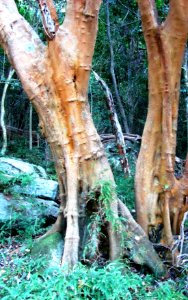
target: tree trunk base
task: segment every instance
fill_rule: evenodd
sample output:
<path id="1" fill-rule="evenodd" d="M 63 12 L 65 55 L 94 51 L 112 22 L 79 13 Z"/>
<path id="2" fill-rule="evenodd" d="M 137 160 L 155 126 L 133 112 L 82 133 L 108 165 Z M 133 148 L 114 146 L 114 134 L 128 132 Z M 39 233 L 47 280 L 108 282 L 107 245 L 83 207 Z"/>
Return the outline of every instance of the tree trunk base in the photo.
<path id="1" fill-rule="evenodd" d="M 118 199 L 118 219 L 116 224 L 112 219 L 110 230 L 108 230 L 109 224 L 108 217 L 109 211 L 104 212 L 107 208 L 96 199 L 93 199 L 87 202 L 86 215 L 79 218 L 80 237 L 79 246 L 79 260 L 84 263 L 91 264 L 96 261 L 99 264 L 107 262 L 110 258 L 111 249 L 110 247 L 114 244 L 109 241 L 111 237 L 118 234 L 121 251 L 121 255 L 119 258 L 127 257 L 137 264 L 146 266 L 154 273 L 156 277 L 161 277 L 166 275 L 166 269 L 162 262 L 159 258 L 152 245 L 149 241 L 145 233 L 142 229 L 136 222 L 124 204 Z M 67 264 L 71 267 L 78 262 L 78 256 L 73 262 L 72 259 L 73 256 L 71 252 L 71 265 L 69 257 L 65 259 L 64 252 L 64 241 L 66 229 L 66 219 L 62 217 L 62 212 L 53 227 L 43 236 L 37 240 L 31 252 L 32 256 L 37 256 L 41 255 L 46 257 L 49 262 L 49 265 L 63 265 Z M 96 198 L 100 198 L 99 194 Z M 116 228 L 113 227 L 115 223 Z"/>

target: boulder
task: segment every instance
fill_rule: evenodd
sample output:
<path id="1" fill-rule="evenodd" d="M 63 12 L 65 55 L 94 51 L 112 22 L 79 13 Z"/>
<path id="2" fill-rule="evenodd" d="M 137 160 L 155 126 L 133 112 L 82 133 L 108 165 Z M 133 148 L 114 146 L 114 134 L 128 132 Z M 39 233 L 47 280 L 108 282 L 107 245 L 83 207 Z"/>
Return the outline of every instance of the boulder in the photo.
<path id="1" fill-rule="evenodd" d="M 31 256 L 33 259 L 42 257 L 41 258 L 46 261 L 47 265 L 46 267 L 59 267 L 61 263 L 61 260 L 64 246 L 63 239 L 61 234 L 57 232 L 56 232 L 46 236 L 45 236 L 35 241 L 35 242 L 32 249 L 31 250 Z"/>
<path id="2" fill-rule="evenodd" d="M 23 173 L 28 175 L 32 175 L 32 176 L 37 178 L 40 177 L 46 179 L 47 179 L 47 175 L 45 169 L 40 166 L 39 166 L 25 162 L 21 160 L 12 158 L 5 157 L 1 157 L 0 160 L 0 171 L 8 175 L 15 176 Z"/>
<path id="3" fill-rule="evenodd" d="M 48 201 L 32 197 L 33 198 L 19 196 L 19 198 L 15 199 L 14 197 L 10 196 L 7 197 L 1 193 L 0 194 L 0 224 L 5 223 L 11 221 L 13 227 L 18 227 L 22 224 L 23 220 L 28 220 L 29 218 L 29 224 L 34 224 L 36 220 L 51 218 L 56 218 L 58 214 L 59 208 L 58 210 L 58 205 L 53 201 Z"/>
<path id="4" fill-rule="evenodd" d="M 22 194 L 41 198 L 46 199 L 55 200 L 57 196 L 58 190 L 58 184 L 56 181 L 47 179 L 47 175 L 45 170 L 42 167 L 32 164 L 16 159 L 3 157 L 4 158 L 0 158 L 0 170 L 2 179 L 0 185 L 2 192 L 6 187 L 5 182 L 8 181 L 8 192 L 12 194 Z M 25 176 L 25 180 L 23 180 L 23 176 Z"/>
<path id="5" fill-rule="evenodd" d="M 15 193 L 29 195 L 36 197 L 39 197 L 44 199 L 48 199 L 55 200 L 57 196 L 58 188 L 58 184 L 56 181 L 52 180 L 48 180 L 41 178 L 34 178 L 30 183 L 25 186 L 15 185 L 13 187 L 9 188 L 9 191 L 14 194 Z"/>

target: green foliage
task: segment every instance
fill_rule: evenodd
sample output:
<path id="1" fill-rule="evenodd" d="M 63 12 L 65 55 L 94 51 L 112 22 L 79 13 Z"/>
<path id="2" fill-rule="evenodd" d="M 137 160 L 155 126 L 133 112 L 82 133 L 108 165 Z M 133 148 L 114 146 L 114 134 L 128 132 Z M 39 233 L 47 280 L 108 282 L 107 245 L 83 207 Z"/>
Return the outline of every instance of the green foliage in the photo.
<path id="1" fill-rule="evenodd" d="M 9 192 L 8 188 L 15 184 L 19 184 L 23 187 L 28 185 L 32 180 L 33 179 L 32 175 L 29 175 L 25 173 L 20 174 L 13 176 L 8 175 L 2 171 L 0 171 L 0 191 L 4 191 L 2 192 L 7 193 Z"/>
<path id="2" fill-rule="evenodd" d="M 130 172 L 131 173 L 129 177 L 125 177 L 123 173 L 120 161 L 120 158 L 115 143 L 110 143 L 105 147 L 107 157 L 112 169 L 116 184 L 116 191 L 118 196 L 121 200 L 130 210 L 135 209 L 135 200 L 134 183 L 135 167 L 136 157 L 139 147 L 139 145 L 135 144 L 131 144 L 130 146 L 131 152 L 126 154 L 129 162 Z"/>
<path id="3" fill-rule="evenodd" d="M 14 258 L 14 266 L 8 266 L 0 271 L 0 296 L 2 300 L 7 300 L 16 299 L 20 300 L 24 299 L 39 300 L 49 300 L 53 299 L 68 300 L 72 299 L 77 300 L 85 299 L 86 300 L 119 300 L 123 299 L 132 300 L 140 300 L 149 299 L 153 300 L 170 299 L 183 300 L 187 299 L 183 294 L 183 290 L 180 291 L 173 281 L 169 281 L 162 283 L 156 284 L 154 280 L 151 276 L 141 276 L 135 273 L 127 266 L 120 262 L 111 263 L 102 268 L 100 268 L 94 265 L 90 268 L 80 264 L 76 265 L 69 273 L 66 268 L 48 268 L 42 274 L 40 271 L 45 265 L 45 259 L 40 259 L 32 260 L 28 257 Z"/>
<path id="4" fill-rule="evenodd" d="M 109 181 L 100 181 L 100 194 L 98 200 L 102 207 L 102 211 L 104 208 L 104 212 L 106 220 L 107 221 L 112 224 L 112 228 L 117 231 L 119 231 L 119 227 L 120 225 L 119 221 L 120 221 L 118 217 L 114 215 L 114 211 L 112 210 L 111 203 L 112 205 L 113 201 L 117 201 L 116 196 L 116 192 L 115 187 L 113 183 Z"/>
<path id="5" fill-rule="evenodd" d="M 125 177 L 123 174 L 120 174 L 116 172 L 114 174 L 116 183 L 117 185 L 117 192 L 118 196 L 123 203 L 125 203 L 127 207 L 131 210 L 135 209 L 135 200 L 134 181 L 134 176 L 132 175 L 126 178 Z"/>
<path id="6" fill-rule="evenodd" d="M 89 250 L 91 252 L 89 256 L 92 257 L 98 250 L 99 233 L 101 235 L 101 229 L 102 225 L 106 222 L 111 225 L 112 230 L 118 233 L 122 250 L 125 242 L 126 232 L 122 228 L 122 219 L 114 212 L 113 207 L 113 202 L 118 200 L 116 194 L 116 187 L 113 182 L 105 180 L 104 181 L 100 180 L 100 182 L 97 182 L 95 188 L 90 192 L 89 199 L 90 201 L 93 200 L 98 202 L 98 213 L 93 213 L 91 217 L 89 226 L 88 227 L 89 234 L 91 238 L 87 244 L 86 244 L 84 252 L 84 256 L 88 254 Z"/>
<path id="7" fill-rule="evenodd" d="M 34 236 L 44 233 L 45 230 L 44 227 L 45 220 L 42 218 L 36 218 L 34 221 L 33 216 L 31 216 L 27 213 L 25 213 L 25 207 L 20 205 L 19 207 L 19 211 L 12 209 L 12 212 L 10 220 L 5 222 L 5 223 L 0 224 L 0 239 L 2 244 L 11 243 L 12 235 L 16 235 L 16 240 L 22 241 L 29 240 L 31 241 Z M 30 201 L 31 203 L 31 209 L 35 209 L 36 204 L 32 204 L 33 201 L 31 197 Z M 43 211 L 44 207 L 41 203 L 39 207 L 39 204 L 37 208 Z M 18 224 L 18 219 L 19 221 L 19 227 Z"/>
<path id="8" fill-rule="evenodd" d="M 89 238 L 85 245 L 83 253 L 83 258 L 84 260 L 88 259 L 91 261 L 93 258 L 96 259 L 96 254 L 100 254 L 99 253 L 98 245 L 99 235 L 101 236 L 102 232 L 101 234 L 102 219 L 99 213 L 93 213 L 90 219 L 90 221 L 87 227 Z"/>
<path id="9" fill-rule="evenodd" d="M 32 150 L 29 150 L 28 147 L 29 140 L 24 137 L 16 137 L 13 139 L 15 140 L 8 143 L 7 155 L 10 156 L 14 156 L 15 158 L 19 158 L 29 162 L 37 165 L 44 166 L 45 161 L 44 152 L 44 147 L 38 147 L 34 146 Z"/>
<path id="10" fill-rule="evenodd" d="M 95 186 L 89 195 L 89 201 L 94 200 L 95 202 L 97 197 L 99 207 L 99 211 L 100 219 L 96 218 L 95 219 L 99 224 L 101 219 L 104 219 L 110 223 L 111 223 L 114 230 L 118 230 L 119 219 L 115 216 L 111 206 L 112 202 L 118 200 L 114 197 L 116 197 L 116 191 L 113 182 L 105 180 L 104 181 L 100 180 L 101 181 L 97 182 Z M 96 197 L 96 192 L 98 194 Z"/>

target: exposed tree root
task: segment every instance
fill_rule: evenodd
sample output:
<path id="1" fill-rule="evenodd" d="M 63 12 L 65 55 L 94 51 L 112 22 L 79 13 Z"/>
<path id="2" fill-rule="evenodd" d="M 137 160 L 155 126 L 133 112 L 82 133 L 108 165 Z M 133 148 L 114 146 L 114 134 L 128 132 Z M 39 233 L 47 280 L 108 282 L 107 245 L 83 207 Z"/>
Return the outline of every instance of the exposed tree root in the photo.
<path id="1" fill-rule="evenodd" d="M 125 247 L 129 250 L 130 254 L 131 257 L 134 262 L 141 265 L 145 265 L 149 267 L 157 277 L 164 276 L 165 276 L 166 272 L 166 271 L 165 267 L 155 251 L 152 245 L 144 231 L 133 218 L 126 206 L 119 200 L 118 202 L 119 210 L 119 215 L 125 219 L 122 221 L 125 226 L 125 230 L 126 234 L 125 239 Z"/>

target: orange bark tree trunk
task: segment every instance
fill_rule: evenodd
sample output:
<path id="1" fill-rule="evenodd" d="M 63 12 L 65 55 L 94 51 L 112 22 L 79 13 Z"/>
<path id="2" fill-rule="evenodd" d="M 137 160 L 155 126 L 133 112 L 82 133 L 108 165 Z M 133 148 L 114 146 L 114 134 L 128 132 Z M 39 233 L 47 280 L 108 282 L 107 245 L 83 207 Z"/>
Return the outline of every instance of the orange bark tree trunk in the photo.
<path id="1" fill-rule="evenodd" d="M 169 11 L 165 21 L 160 25 L 157 20 L 157 14 L 154 0 L 138 0 L 141 16 L 144 35 L 147 47 L 148 58 L 149 86 L 149 102 L 148 113 L 143 135 L 141 148 L 137 163 L 135 184 L 136 192 L 137 220 L 153 242 L 163 242 L 169 246 L 173 245 L 173 235 L 178 233 L 184 212 L 188 209 L 187 197 L 188 195 L 188 176 L 186 167 L 181 179 L 176 178 L 174 172 L 176 145 L 176 138 L 180 84 L 181 68 L 187 39 L 188 29 L 188 2 L 185 0 L 171 0 L 169 4 Z"/>
<path id="2" fill-rule="evenodd" d="M 64 250 L 61 262 L 73 265 L 78 261 L 79 250 L 82 227 L 80 222 L 81 218 L 85 218 L 87 201 L 92 190 L 96 197 L 100 194 L 101 181 L 114 183 L 113 176 L 104 152 L 102 144 L 94 126 L 89 110 L 87 95 L 88 83 L 97 30 L 98 14 L 101 0 L 71 0 L 67 1 L 66 15 L 63 25 L 59 26 L 52 0 L 40 1 L 42 13 L 48 13 L 48 16 L 43 15 L 43 22 L 48 39 L 48 44 L 44 45 L 38 36 L 24 18 L 18 12 L 14 0 L 0 0 L 0 42 L 6 52 L 11 63 L 15 69 L 30 100 L 38 113 L 41 130 L 50 145 L 53 155 L 59 183 L 61 203 L 59 216 L 54 226 L 50 232 L 62 230 L 63 218 L 66 222 Z M 110 258 L 114 259 L 119 257 L 121 253 L 120 232 L 127 230 L 126 246 L 132 254 L 134 260 L 140 263 L 146 263 L 155 273 L 162 274 L 164 269 L 141 228 L 135 222 L 125 206 L 119 202 L 114 192 L 109 194 L 111 198 L 106 208 L 110 214 L 112 220 L 106 216 L 106 222 L 110 253 Z M 54 23 L 48 21 L 50 13 Z M 123 214 L 124 222 L 117 218 Z M 48 5 L 48 10 L 44 9 L 44 4 Z"/>

